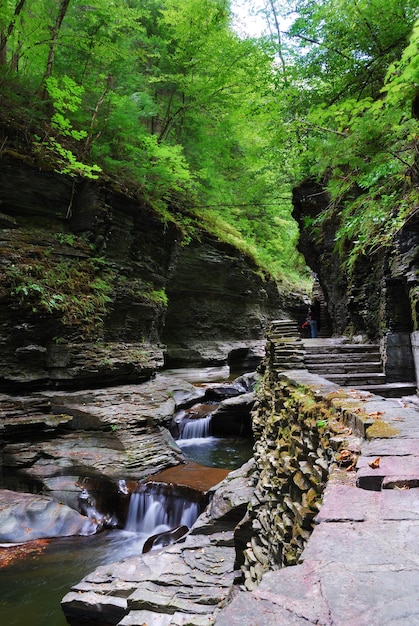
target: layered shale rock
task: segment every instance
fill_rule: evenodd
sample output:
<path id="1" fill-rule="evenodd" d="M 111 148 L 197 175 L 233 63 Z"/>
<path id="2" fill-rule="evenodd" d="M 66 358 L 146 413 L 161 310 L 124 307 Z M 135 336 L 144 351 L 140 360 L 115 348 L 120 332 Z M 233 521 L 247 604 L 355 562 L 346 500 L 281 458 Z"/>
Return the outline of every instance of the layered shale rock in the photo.
<path id="1" fill-rule="evenodd" d="M 82 181 L 36 169 L 6 153 L 0 171 L 2 198 L 0 221 L 0 343 L 2 354 L 0 385 L 6 391 L 24 388 L 78 388 L 144 381 L 166 361 L 182 365 L 186 363 L 212 364 L 227 363 L 230 352 L 235 351 L 235 360 L 254 366 L 260 359 L 266 325 L 272 317 L 290 316 L 289 310 L 302 306 L 299 294 L 284 295 L 270 276 L 262 274 L 251 258 L 205 232 L 187 245 L 182 245 L 182 234 L 174 223 L 163 222 L 156 213 L 136 199 L 91 181 Z"/>
<path id="2" fill-rule="evenodd" d="M 344 268 L 336 248 L 336 236 L 339 225 L 339 210 L 332 214 L 318 226 L 316 232 L 309 226 L 328 207 L 330 199 L 324 187 L 312 180 L 306 180 L 293 190 L 293 214 L 300 227 L 299 248 L 309 266 L 318 276 L 327 306 L 334 335 L 354 337 L 363 342 L 373 341 L 381 343 L 381 354 L 387 382 L 410 382 L 415 380 L 415 371 L 412 353 L 412 337 L 415 344 L 418 331 L 419 289 L 419 269 L 418 260 L 419 238 L 419 216 L 415 211 L 394 238 L 391 246 L 379 246 L 376 251 L 361 256 L 355 261 L 351 277 Z"/>

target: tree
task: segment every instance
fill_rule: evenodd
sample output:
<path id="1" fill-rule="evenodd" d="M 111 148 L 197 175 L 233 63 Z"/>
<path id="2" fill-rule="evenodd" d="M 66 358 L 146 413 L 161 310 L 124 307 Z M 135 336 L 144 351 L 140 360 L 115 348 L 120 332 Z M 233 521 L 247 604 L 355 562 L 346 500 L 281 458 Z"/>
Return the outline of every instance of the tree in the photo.
<path id="1" fill-rule="evenodd" d="M 45 99 L 46 92 L 45 85 L 46 81 L 52 74 L 53 63 L 54 61 L 55 49 L 61 26 L 67 11 L 70 0 L 60 0 L 57 15 L 54 24 L 50 27 L 51 34 L 50 38 L 48 55 L 44 74 L 42 80 L 42 98 Z"/>
<path id="2" fill-rule="evenodd" d="M 19 16 L 23 9 L 25 5 L 25 0 L 19 0 L 16 5 L 11 18 L 7 26 L 6 25 L 7 15 L 7 11 L 5 6 L 1 11 L 0 16 L 0 65 L 6 65 L 7 59 L 6 52 L 8 40 L 9 40 L 12 34 Z"/>

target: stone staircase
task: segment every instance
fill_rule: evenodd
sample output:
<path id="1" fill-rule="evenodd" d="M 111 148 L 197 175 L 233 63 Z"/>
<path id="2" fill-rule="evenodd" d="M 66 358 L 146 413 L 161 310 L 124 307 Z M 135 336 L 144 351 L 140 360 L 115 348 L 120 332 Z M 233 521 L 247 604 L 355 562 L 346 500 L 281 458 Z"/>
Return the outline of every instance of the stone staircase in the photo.
<path id="1" fill-rule="evenodd" d="M 307 340 L 304 344 L 305 353 L 304 362 L 306 369 L 338 384 L 347 386 L 366 385 L 380 385 L 386 382 L 382 366 L 380 351 L 378 345 L 368 344 L 353 344 L 321 340 Z"/>
<path id="2" fill-rule="evenodd" d="M 269 348 L 273 353 L 272 363 L 276 369 L 280 370 L 305 368 L 304 361 L 304 348 L 303 343 L 299 335 L 298 326 L 296 322 L 292 320 L 276 320 L 271 322 L 270 327 L 267 334 L 269 343 Z"/>
<path id="3" fill-rule="evenodd" d="M 291 320 L 276 320 L 271 323 L 268 333 L 270 349 L 273 353 L 273 359 L 274 367 L 279 370 L 300 369 L 305 369 L 331 381 L 338 385 L 371 392 L 386 397 L 398 397 L 416 393 L 416 383 L 406 382 L 387 383 L 383 368 L 379 346 L 374 344 L 351 344 L 340 338 L 334 338 L 300 339 L 297 323 Z"/>
<path id="4" fill-rule="evenodd" d="M 304 366 L 309 372 L 317 374 L 341 386 L 349 386 L 354 389 L 366 391 L 386 397 L 399 397 L 416 393 L 416 384 L 411 382 L 399 382 L 387 383 L 383 366 L 379 346 L 374 344 L 353 344 L 345 342 L 341 339 L 332 339 L 317 339 L 303 340 L 304 352 Z"/>

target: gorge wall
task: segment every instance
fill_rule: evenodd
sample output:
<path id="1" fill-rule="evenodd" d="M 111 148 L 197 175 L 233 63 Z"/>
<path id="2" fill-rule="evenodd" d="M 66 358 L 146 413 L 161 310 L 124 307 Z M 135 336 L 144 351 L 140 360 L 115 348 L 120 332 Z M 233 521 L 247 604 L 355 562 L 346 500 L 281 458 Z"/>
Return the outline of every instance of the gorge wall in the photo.
<path id="1" fill-rule="evenodd" d="M 263 275 L 251 259 L 204 231 L 188 245 L 182 245 L 182 233 L 172 222 L 165 222 L 141 202 L 106 185 L 39 170 L 13 154 L 2 154 L 0 174 L 1 201 L 0 228 L 1 277 L 0 300 L 0 343 L 2 351 L 0 381 L 2 390 L 45 387 L 69 388 L 110 385 L 145 380 L 166 361 L 182 365 L 191 361 L 202 364 L 226 362 L 228 352 L 234 348 L 246 350 L 244 341 L 262 342 L 267 322 L 273 318 L 292 317 L 301 305 L 301 296 L 282 293 L 271 277 Z"/>
<path id="2" fill-rule="evenodd" d="M 412 334 L 419 331 L 419 214 L 414 212 L 389 246 L 381 246 L 374 252 L 360 256 L 356 261 L 351 276 L 344 270 L 336 248 L 336 235 L 339 224 L 339 212 L 335 211 L 332 217 L 313 227 L 309 225 L 328 207 L 330 199 L 326 190 L 321 184 L 312 180 L 306 180 L 293 191 L 294 216 L 300 227 L 299 249 L 305 258 L 307 264 L 318 276 L 328 307 L 329 319 L 333 334 L 340 336 L 358 337 L 362 341 L 380 341 L 387 382 L 415 380 L 414 366 L 411 347 Z"/>

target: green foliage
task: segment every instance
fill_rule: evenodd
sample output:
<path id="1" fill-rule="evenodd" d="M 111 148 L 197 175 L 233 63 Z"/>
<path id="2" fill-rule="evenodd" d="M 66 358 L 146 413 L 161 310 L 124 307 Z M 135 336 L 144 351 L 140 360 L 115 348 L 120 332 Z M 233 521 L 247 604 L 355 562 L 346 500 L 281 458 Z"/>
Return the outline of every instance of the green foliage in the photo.
<path id="1" fill-rule="evenodd" d="M 41 84 L 46 89 L 47 101 L 36 108 L 45 119 L 37 124 L 32 148 L 38 165 L 45 164 L 64 174 L 89 178 L 108 177 L 115 187 L 151 204 L 165 221 L 175 220 L 183 232 L 185 245 L 203 228 L 215 227 L 218 236 L 251 251 L 261 264 L 277 275 L 294 275 L 305 268 L 295 248 L 298 232 L 291 215 L 289 169 L 291 144 L 279 118 L 286 107 L 279 106 L 274 61 L 275 48 L 268 43 L 240 39 L 229 25 L 229 2 L 224 0 L 116 0 L 112 3 L 94 0 L 87 5 L 80 0 L 71 1 L 55 38 L 51 40 L 60 3 L 40 0 L 32 7 L 24 6 L 7 41 L 6 52 L 7 75 L 3 97 L 10 103 L 14 96 L 17 76 L 36 96 Z M 9 2 L 0 17 L 5 29 L 13 18 L 14 4 Z M 52 45 L 54 54 L 52 69 L 47 65 Z M 27 119 L 34 118 L 29 105 L 25 112 Z"/>
<path id="2" fill-rule="evenodd" d="M 308 174 L 326 182 L 330 198 L 329 208 L 313 222 L 313 231 L 334 215 L 340 223 L 336 238 L 336 247 L 347 270 L 351 272 L 359 260 L 383 246 L 391 245 L 394 237 L 418 205 L 418 123 L 411 113 L 412 102 L 419 87 L 419 36 L 418 22 L 414 26 L 405 51 L 400 46 L 402 33 L 407 34 L 409 26 L 407 6 L 404 18 L 396 21 L 390 32 L 383 33 L 378 29 L 367 60 L 362 47 L 356 48 L 356 41 L 351 43 L 352 57 L 357 50 L 357 61 L 359 72 L 362 63 L 373 64 L 377 72 L 372 96 L 360 97 L 362 85 L 351 76 L 352 94 L 340 90 L 348 78 L 335 78 L 339 86 L 335 102 L 313 105 L 305 120 L 309 131 L 306 140 L 307 151 L 304 157 Z M 374 47 L 382 36 L 389 46 L 384 58 L 389 59 L 389 50 L 393 55 L 393 61 L 389 67 L 378 66 L 378 60 L 382 60 L 383 55 L 373 56 Z M 373 23 L 386 22 L 387 17 L 370 15 L 364 3 L 357 3 L 357 12 Z M 325 29 L 330 36 L 332 19 Z M 327 2 L 322 2 L 322 10 L 330 7 Z M 330 89 L 331 83 L 326 81 L 326 88 Z M 325 93 L 320 89 L 322 99 Z"/>
<path id="3" fill-rule="evenodd" d="M 203 227 L 252 256 L 258 264 L 278 277 L 299 283 L 306 276 L 304 263 L 296 250 L 298 231 L 292 216 L 291 188 L 306 175 L 326 182 L 331 200 L 327 211 L 310 225 L 315 230 L 332 215 L 341 221 L 335 244 L 349 270 L 361 256 L 390 243 L 417 203 L 418 159 L 418 127 L 410 107 L 419 87 L 417 0 L 328 0 L 267 3 L 264 11 L 273 35 L 259 40 L 238 37 L 230 25 L 230 3 L 226 0 L 93 0 L 88 5 L 80 0 L 71 1 L 62 20 L 58 20 L 62 3 L 40 0 L 34 3 L 4 2 L 0 8 L 0 27 L 5 45 L 0 61 L 2 120 L 10 124 L 10 105 L 25 122 L 22 135 L 30 138 L 36 163 L 73 177 L 110 179 L 114 187 L 153 206 L 164 222 L 176 221 L 187 244 Z M 15 296 L 35 299 L 38 280 L 15 285 L 26 289 Z M 275 27 L 292 9 L 297 17 L 286 35 Z M 16 149 L 8 135 L 3 147 Z M 63 304 L 52 300 L 52 311 Z"/>
<path id="4" fill-rule="evenodd" d="M 46 88 L 51 100 L 54 110 L 50 123 L 52 129 L 57 131 L 59 137 L 69 138 L 74 141 L 80 141 L 88 136 L 86 130 L 77 130 L 73 127 L 68 115 L 77 111 L 81 103 L 84 89 L 67 76 L 63 76 L 60 81 L 52 76 L 46 80 Z M 54 166 L 56 172 L 73 176 L 82 176 L 92 179 L 98 179 L 101 169 L 97 164 L 89 165 L 78 160 L 72 150 L 64 145 L 54 136 L 47 136 L 42 140 L 38 135 L 34 135 L 33 150 L 38 157 L 45 161 L 50 161 Z"/>
<path id="5" fill-rule="evenodd" d="M 81 130 L 75 130 L 67 116 L 70 113 L 77 112 L 82 100 L 84 88 L 78 85 L 69 77 L 65 75 L 59 79 L 51 76 L 46 81 L 46 88 L 54 108 L 54 113 L 51 118 L 51 126 L 57 129 L 62 136 L 69 136 L 78 141 L 86 137 L 88 132 Z"/>
<path id="6" fill-rule="evenodd" d="M 70 246 L 73 246 L 76 242 L 76 236 L 71 233 L 55 233 L 54 235 L 54 239 L 58 241 L 61 244 L 66 244 Z"/>
<path id="7" fill-rule="evenodd" d="M 4 263 L 0 298 L 10 300 L 11 306 L 23 307 L 28 313 L 54 316 L 61 324 L 86 338 L 100 334 L 104 318 L 113 288 L 114 272 L 105 265 L 96 263 L 95 259 L 86 258 L 81 260 L 72 259 L 59 260 L 51 255 L 45 257 L 41 250 L 27 248 L 20 254 L 14 254 L 13 258 Z"/>
<path id="8" fill-rule="evenodd" d="M 159 289 L 161 290 L 154 290 L 145 294 L 145 298 L 149 301 L 153 303 L 163 307 L 166 308 L 168 304 L 168 298 L 166 293 L 164 289 Z"/>
<path id="9" fill-rule="evenodd" d="M 91 166 L 79 161 L 72 151 L 65 147 L 52 136 L 50 136 L 42 141 L 38 135 L 34 135 L 33 150 L 34 155 L 47 164 L 53 165 L 56 172 L 62 174 L 66 174 L 73 177 L 80 176 L 91 179 L 98 179 L 102 168 L 96 164 Z"/>

